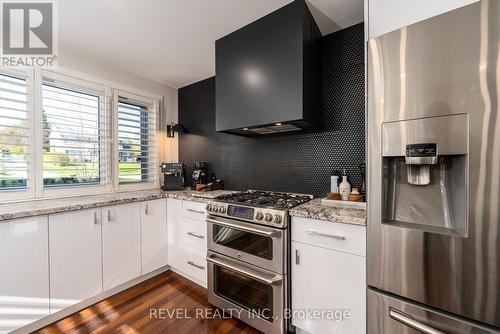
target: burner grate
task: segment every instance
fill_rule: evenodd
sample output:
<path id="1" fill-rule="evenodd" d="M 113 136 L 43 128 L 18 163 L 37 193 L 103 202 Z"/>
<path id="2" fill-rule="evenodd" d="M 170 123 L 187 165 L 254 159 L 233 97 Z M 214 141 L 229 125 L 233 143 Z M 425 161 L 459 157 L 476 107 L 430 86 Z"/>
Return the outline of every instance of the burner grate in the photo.
<path id="1" fill-rule="evenodd" d="M 256 191 L 247 191 L 238 193 L 223 195 L 216 198 L 218 200 L 230 203 L 245 204 L 243 205 L 280 209 L 288 209 L 304 203 L 312 199 L 312 195 L 294 194 L 274 192 Z"/>

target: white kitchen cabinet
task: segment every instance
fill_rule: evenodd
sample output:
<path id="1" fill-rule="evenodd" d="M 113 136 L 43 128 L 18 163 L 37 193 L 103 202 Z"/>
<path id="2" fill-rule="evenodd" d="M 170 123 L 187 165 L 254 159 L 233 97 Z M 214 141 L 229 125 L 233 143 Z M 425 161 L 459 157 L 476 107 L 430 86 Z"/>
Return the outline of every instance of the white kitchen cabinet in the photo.
<path id="1" fill-rule="evenodd" d="M 293 217 L 292 240 L 307 244 L 314 245 L 320 247 L 366 257 L 366 227 L 360 225 L 336 223 L 332 222 L 312 219 L 307 218 Z"/>
<path id="2" fill-rule="evenodd" d="M 183 218 L 180 230 L 181 236 L 180 234 L 181 247 L 182 251 L 196 257 L 206 257 L 207 238 L 207 226 L 206 221 L 201 221 L 187 218 Z"/>
<path id="3" fill-rule="evenodd" d="M 48 242 L 48 220 L 46 215 L 9 221 L 0 222 L 0 277 L 0 333 L 9 332 L 17 328 L 28 324 L 49 314 L 49 265 Z"/>
<path id="4" fill-rule="evenodd" d="M 366 297 L 365 257 L 350 254 L 292 241 L 292 309 L 296 312 L 292 320 L 293 325 L 308 333 L 315 334 L 334 334 L 365 333 L 366 323 L 365 301 Z M 337 313 L 324 314 L 322 319 L 316 319 L 312 317 L 305 317 L 300 313 L 307 310 L 330 311 Z"/>
<path id="5" fill-rule="evenodd" d="M 183 217 L 198 220 L 205 221 L 207 216 L 206 205 L 205 203 L 200 202 L 186 201 L 182 201 L 182 213 Z"/>
<path id="6" fill-rule="evenodd" d="M 206 259 L 207 253 L 207 225 L 205 220 L 199 220 L 183 217 L 180 230 L 180 237 L 181 251 L 183 259 L 182 270 L 191 277 L 203 286 L 206 287 L 207 283 L 207 263 Z"/>
<path id="7" fill-rule="evenodd" d="M 389 32 L 429 18 L 478 1 L 479 0 L 442 0 L 438 1 L 432 0 L 368 0 L 368 7 L 369 37 L 373 38 Z"/>
<path id="8" fill-rule="evenodd" d="M 51 314 L 78 302 L 98 294 L 102 292 L 102 261 L 101 228 L 102 219 L 101 214 L 101 208 L 49 215 L 49 238 L 50 270 Z"/>
<path id="9" fill-rule="evenodd" d="M 180 248 L 180 229 L 182 218 L 182 200 L 172 199 L 167 199 L 167 253 L 168 263 L 171 267 L 176 268 L 181 268 L 182 266 L 183 260 Z"/>
<path id="10" fill-rule="evenodd" d="M 102 208 L 103 221 L 102 226 L 103 264 L 103 289 L 108 290 L 141 275 L 141 242 L 140 203 L 130 203 L 128 204 L 106 207 Z"/>
<path id="11" fill-rule="evenodd" d="M 168 230 L 167 234 L 168 244 L 168 264 L 176 271 L 204 287 L 207 287 L 207 266 L 206 262 L 207 244 L 206 204 L 204 203 L 171 199 L 167 199 L 167 226 Z"/>
<path id="12" fill-rule="evenodd" d="M 154 201 L 141 202 L 141 222 L 142 266 L 142 276 L 159 268 L 167 265 L 167 203 L 166 199 L 152 200 Z"/>

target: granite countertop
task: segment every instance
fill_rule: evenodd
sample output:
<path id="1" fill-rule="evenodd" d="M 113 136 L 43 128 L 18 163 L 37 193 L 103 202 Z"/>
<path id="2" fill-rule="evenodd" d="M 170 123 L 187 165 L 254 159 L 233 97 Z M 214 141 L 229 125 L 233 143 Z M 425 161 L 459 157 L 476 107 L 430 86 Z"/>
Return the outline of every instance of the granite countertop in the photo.
<path id="1" fill-rule="evenodd" d="M 18 218 L 30 217 L 34 216 L 66 212 L 84 209 L 114 205 L 165 198 L 169 198 L 207 203 L 211 200 L 220 195 L 231 193 L 234 191 L 223 190 L 204 192 L 199 192 L 188 189 L 177 191 L 162 191 L 158 189 L 153 190 L 126 192 L 73 197 L 54 199 L 48 199 L 20 202 L 0 204 L 0 222 Z"/>
<path id="2" fill-rule="evenodd" d="M 339 201 L 333 205 L 323 205 L 321 199 L 317 198 L 289 210 L 289 214 L 293 217 L 298 217 L 314 219 L 349 224 L 366 226 L 366 203 L 353 203 L 349 202 L 343 203 Z"/>
<path id="3" fill-rule="evenodd" d="M 176 191 L 162 191 L 158 189 L 152 190 L 103 194 L 87 196 L 70 197 L 66 198 L 36 200 L 20 202 L 0 204 L 0 222 L 14 219 L 65 212 L 114 205 L 159 199 L 168 198 L 206 203 L 221 195 L 235 192 L 228 190 L 223 190 L 204 192 L 200 192 L 188 189 Z M 322 220 L 350 224 L 361 225 L 366 226 L 366 203 L 345 203 L 339 202 L 332 206 L 323 205 L 320 199 L 315 199 L 311 201 L 289 210 L 291 216 Z"/>

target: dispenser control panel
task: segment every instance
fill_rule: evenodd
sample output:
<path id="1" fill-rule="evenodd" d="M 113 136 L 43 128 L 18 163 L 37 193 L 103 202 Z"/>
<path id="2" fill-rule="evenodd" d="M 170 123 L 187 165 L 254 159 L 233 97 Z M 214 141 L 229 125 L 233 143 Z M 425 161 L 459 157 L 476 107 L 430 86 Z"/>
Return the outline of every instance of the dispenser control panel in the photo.
<path id="1" fill-rule="evenodd" d="M 437 144 L 433 143 L 425 143 L 423 144 L 414 144 L 406 145 L 406 156 L 409 157 L 433 157 L 437 156 Z"/>

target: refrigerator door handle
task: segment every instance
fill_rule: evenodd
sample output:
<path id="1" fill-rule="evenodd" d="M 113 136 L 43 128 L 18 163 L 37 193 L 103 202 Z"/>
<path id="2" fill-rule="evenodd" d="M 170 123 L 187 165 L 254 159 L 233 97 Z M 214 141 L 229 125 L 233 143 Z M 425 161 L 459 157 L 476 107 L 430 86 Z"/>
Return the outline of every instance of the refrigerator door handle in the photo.
<path id="1" fill-rule="evenodd" d="M 389 314 L 391 318 L 405 325 L 422 333 L 427 334 L 446 334 L 446 333 L 435 329 L 429 326 L 417 321 L 410 316 L 403 313 L 392 308 L 389 308 Z"/>

